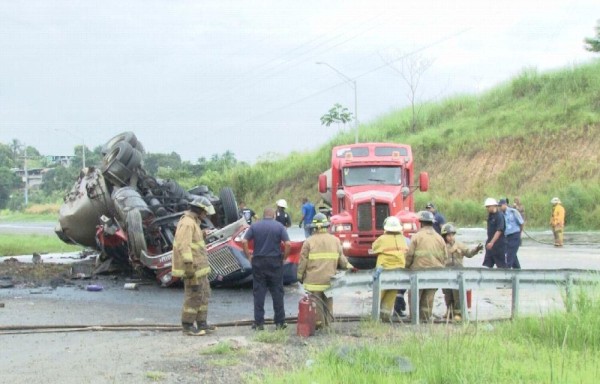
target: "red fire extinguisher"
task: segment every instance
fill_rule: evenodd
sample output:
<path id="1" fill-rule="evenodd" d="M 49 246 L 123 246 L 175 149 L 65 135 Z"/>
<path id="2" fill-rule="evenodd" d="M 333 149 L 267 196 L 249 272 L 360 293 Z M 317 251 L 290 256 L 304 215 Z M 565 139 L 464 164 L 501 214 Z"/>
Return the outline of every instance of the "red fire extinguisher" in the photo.
<path id="1" fill-rule="evenodd" d="M 304 295 L 299 302 L 298 316 L 297 327 L 297 336 L 308 337 L 314 335 L 316 326 L 316 302 L 311 295 Z"/>

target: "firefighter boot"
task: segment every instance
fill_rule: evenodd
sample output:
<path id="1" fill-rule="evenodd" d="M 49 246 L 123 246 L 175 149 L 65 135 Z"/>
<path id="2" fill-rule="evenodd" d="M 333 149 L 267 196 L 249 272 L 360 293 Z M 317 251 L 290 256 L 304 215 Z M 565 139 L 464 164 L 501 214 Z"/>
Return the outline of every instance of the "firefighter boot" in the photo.
<path id="1" fill-rule="evenodd" d="M 202 336 L 206 335 L 206 331 L 201 329 L 196 328 L 192 323 L 182 323 L 182 330 L 184 334 L 184 335 L 193 336 Z"/>
<path id="2" fill-rule="evenodd" d="M 209 324 L 205 321 L 199 321 L 201 322 L 197 322 L 199 330 L 204 331 L 208 333 L 210 333 L 216 330 L 217 328 L 217 327 L 211 324 Z"/>

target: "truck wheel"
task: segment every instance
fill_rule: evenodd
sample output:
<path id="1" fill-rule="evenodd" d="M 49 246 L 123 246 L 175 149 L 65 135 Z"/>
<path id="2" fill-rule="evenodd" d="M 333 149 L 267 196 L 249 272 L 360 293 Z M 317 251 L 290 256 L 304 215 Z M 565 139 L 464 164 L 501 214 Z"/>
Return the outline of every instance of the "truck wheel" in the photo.
<path id="1" fill-rule="evenodd" d="M 223 210 L 224 215 L 223 220 L 224 225 L 227 225 L 237 221 L 239 219 L 238 212 L 239 212 L 237 202 L 231 188 L 226 187 L 221 189 L 219 196 Z"/>
<path id="2" fill-rule="evenodd" d="M 124 132 L 117 135 L 110 139 L 102 148 L 102 155 L 105 155 L 112 151 L 113 147 L 119 142 L 123 141 L 129 143 L 132 147 L 136 147 L 138 140 L 133 132 L 127 131 L 129 132 Z"/>
<path id="3" fill-rule="evenodd" d="M 130 254 L 130 258 L 133 258 L 135 260 L 139 260 L 141 256 L 141 251 L 147 251 L 147 247 L 146 242 L 144 235 L 143 229 L 142 218 L 140 211 L 136 209 L 132 209 L 127 213 L 126 220 L 126 224 L 128 240 L 128 246 Z"/>
<path id="4" fill-rule="evenodd" d="M 108 165 L 115 159 L 121 162 L 122 164 L 127 165 L 132 158 L 134 149 L 128 142 L 122 141 L 115 144 L 108 154 L 104 156 L 103 162 Z"/>
<path id="5" fill-rule="evenodd" d="M 128 162 L 125 166 L 133 173 L 135 169 L 140 166 L 142 159 L 142 153 L 138 150 L 134 148 L 132 148 L 132 155 Z"/>
<path id="6" fill-rule="evenodd" d="M 102 167 L 102 173 L 105 179 L 111 182 L 114 186 L 121 187 L 127 184 L 127 182 L 131 176 L 131 172 L 124 164 L 119 161 L 115 159 L 110 163 L 107 164 Z"/>

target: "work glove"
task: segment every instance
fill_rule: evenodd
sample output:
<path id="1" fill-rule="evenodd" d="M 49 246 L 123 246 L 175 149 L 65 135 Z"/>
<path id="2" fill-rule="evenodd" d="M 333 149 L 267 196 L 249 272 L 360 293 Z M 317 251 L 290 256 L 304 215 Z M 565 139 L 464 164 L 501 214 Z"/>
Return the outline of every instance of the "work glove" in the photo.
<path id="1" fill-rule="evenodd" d="M 484 246 L 483 248 L 483 244 L 479 243 L 476 247 L 476 253 L 481 252 L 479 251 L 483 250 Z"/>
<path id="2" fill-rule="evenodd" d="M 299 228 L 302 228 L 302 224 L 304 223 L 301 222 L 298 224 Z"/>
<path id="3" fill-rule="evenodd" d="M 190 279 L 194 278 L 195 276 L 195 270 L 192 263 L 185 263 L 184 272 L 184 277 Z"/>
<path id="4" fill-rule="evenodd" d="M 378 280 L 383 270 L 383 268 L 381 267 L 377 267 L 374 273 L 373 277 L 373 281 Z"/>

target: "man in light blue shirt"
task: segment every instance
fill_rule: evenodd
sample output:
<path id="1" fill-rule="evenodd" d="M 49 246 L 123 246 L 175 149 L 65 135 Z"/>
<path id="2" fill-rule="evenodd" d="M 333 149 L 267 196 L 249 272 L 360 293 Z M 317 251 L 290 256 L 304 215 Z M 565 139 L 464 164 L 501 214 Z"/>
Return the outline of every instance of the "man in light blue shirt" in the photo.
<path id="1" fill-rule="evenodd" d="M 316 214 L 315 206 L 307 198 L 302 198 L 302 217 L 298 227 L 304 226 L 305 237 L 308 238 L 311 234 L 311 226 L 313 219 Z"/>
<path id="2" fill-rule="evenodd" d="M 508 206 L 506 199 L 501 199 L 498 204 L 504 215 L 505 221 L 505 231 L 504 233 L 506 241 L 506 259 L 508 268 L 521 269 L 517 254 L 521 241 L 521 236 L 524 225 L 524 221 L 520 213 L 515 209 Z"/>

